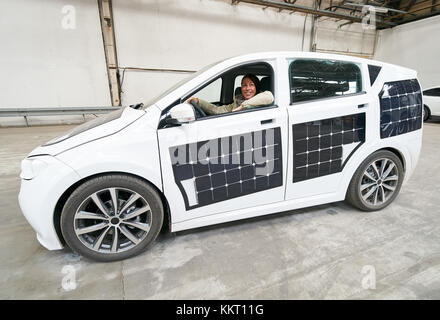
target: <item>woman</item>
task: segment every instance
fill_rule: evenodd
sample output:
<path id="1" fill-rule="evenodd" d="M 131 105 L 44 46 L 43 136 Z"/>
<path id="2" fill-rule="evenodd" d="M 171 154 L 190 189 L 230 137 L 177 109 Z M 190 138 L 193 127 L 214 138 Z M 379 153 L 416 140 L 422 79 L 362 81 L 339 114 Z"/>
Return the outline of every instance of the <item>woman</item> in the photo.
<path id="1" fill-rule="evenodd" d="M 217 106 L 201 99 L 193 97 L 189 98 L 187 102 L 189 103 L 194 99 L 206 113 L 206 114 L 211 115 L 219 114 L 237 111 L 253 108 L 273 103 L 274 99 L 273 94 L 269 91 L 265 91 L 260 93 L 260 81 L 255 75 L 251 74 L 246 74 L 243 78 L 241 82 L 241 94 L 236 95 L 234 98 L 234 102 L 228 105 Z"/>

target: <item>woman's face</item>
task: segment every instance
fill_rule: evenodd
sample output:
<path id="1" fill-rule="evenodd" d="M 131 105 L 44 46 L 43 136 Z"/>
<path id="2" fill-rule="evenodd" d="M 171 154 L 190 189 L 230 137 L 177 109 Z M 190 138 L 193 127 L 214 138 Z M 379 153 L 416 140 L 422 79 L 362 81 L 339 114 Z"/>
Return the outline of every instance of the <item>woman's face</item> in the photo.
<path id="1" fill-rule="evenodd" d="M 248 78 L 243 78 L 241 84 L 241 90 L 242 94 L 246 100 L 247 100 L 253 97 L 256 93 L 256 87 L 252 80 Z"/>

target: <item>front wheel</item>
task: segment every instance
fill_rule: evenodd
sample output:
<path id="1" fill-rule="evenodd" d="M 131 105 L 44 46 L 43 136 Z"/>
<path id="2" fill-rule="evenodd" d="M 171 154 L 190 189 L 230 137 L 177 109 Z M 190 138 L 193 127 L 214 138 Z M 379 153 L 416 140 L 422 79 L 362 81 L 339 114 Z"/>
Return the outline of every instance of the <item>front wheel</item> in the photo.
<path id="1" fill-rule="evenodd" d="M 404 170 L 401 160 L 392 152 L 385 150 L 380 150 L 369 156 L 359 167 L 355 173 L 351 181 L 348 189 L 346 198 L 349 203 L 358 208 L 365 211 L 374 211 L 382 209 L 389 205 L 395 199 L 399 192 L 404 178 Z"/>
<path id="2" fill-rule="evenodd" d="M 163 208 L 161 200 L 156 191 L 145 182 L 135 177 L 124 175 L 107 175 L 91 179 L 77 188 L 68 199 L 63 209 L 61 217 L 61 230 L 67 244 L 74 251 L 90 259 L 101 261 L 114 261 L 129 258 L 142 252 L 149 244 L 153 242 L 159 233 L 163 222 Z"/>

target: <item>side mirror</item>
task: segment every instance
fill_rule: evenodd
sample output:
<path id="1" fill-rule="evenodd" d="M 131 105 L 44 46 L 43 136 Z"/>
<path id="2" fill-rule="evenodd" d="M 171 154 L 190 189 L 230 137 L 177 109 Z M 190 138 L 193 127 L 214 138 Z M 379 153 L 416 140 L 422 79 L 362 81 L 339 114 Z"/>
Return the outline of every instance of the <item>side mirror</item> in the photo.
<path id="1" fill-rule="evenodd" d="M 171 109 L 169 113 L 169 118 L 165 121 L 170 124 L 179 125 L 192 122 L 195 121 L 196 117 L 194 109 L 190 104 L 184 103 L 182 103 L 175 106 Z"/>

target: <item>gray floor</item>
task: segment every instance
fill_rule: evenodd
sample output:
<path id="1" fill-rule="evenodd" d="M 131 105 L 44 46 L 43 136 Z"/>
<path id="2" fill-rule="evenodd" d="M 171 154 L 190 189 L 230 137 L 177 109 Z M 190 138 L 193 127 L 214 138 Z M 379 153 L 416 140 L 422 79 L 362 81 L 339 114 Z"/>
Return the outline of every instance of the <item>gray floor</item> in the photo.
<path id="1" fill-rule="evenodd" d="M 33 231 L 22 215 L 17 202 L 19 187 L 20 161 L 35 147 L 72 127 L 62 126 L 0 129 L 0 299 L 415 299 L 440 299 L 440 129 L 440 121 L 425 124 L 422 154 L 416 171 L 393 204 L 381 212 L 369 213 L 361 212 L 342 202 L 253 219 L 172 234 L 162 234 L 151 248 L 139 256 L 126 261 L 106 264 L 88 261 L 74 254 L 70 250 L 48 251 L 40 246 Z"/>

